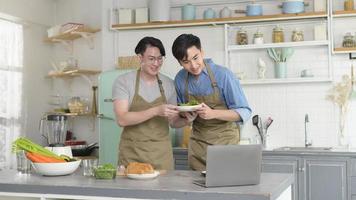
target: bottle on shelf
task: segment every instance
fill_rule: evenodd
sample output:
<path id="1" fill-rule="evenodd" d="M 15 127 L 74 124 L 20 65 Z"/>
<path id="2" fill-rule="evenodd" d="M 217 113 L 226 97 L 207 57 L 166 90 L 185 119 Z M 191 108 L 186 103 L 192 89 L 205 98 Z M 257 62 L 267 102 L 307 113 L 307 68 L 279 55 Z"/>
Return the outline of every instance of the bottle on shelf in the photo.
<path id="1" fill-rule="evenodd" d="M 350 11 L 354 10 L 354 0 L 345 0 L 344 3 L 344 10 L 346 11 Z"/>
<path id="2" fill-rule="evenodd" d="M 245 30 L 241 29 L 237 32 L 236 41 L 236 43 L 239 45 L 247 45 L 248 43 L 248 39 L 247 32 Z"/>
<path id="3" fill-rule="evenodd" d="M 296 29 L 294 29 L 292 33 L 292 37 L 291 39 L 293 42 L 304 41 L 304 36 L 303 31 Z"/>
<path id="4" fill-rule="evenodd" d="M 255 44 L 263 44 L 264 42 L 263 33 L 258 30 L 257 30 L 255 34 L 254 33 L 253 42 Z"/>
<path id="5" fill-rule="evenodd" d="M 273 27 L 272 39 L 273 43 L 279 43 L 284 42 L 284 32 L 282 27 L 278 26 L 277 25 L 274 29 Z"/>

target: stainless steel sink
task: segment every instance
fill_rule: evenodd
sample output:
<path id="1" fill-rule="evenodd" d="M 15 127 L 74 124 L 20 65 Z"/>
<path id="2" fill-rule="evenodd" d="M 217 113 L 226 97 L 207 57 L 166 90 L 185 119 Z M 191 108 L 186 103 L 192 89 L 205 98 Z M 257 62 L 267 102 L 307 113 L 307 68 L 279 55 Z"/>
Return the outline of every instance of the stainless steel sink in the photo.
<path id="1" fill-rule="evenodd" d="M 329 151 L 333 148 L 331 147 L 312 147 L 308 146 L 310 147 L 282 147 L 274 149 L 276 151 Z"/>

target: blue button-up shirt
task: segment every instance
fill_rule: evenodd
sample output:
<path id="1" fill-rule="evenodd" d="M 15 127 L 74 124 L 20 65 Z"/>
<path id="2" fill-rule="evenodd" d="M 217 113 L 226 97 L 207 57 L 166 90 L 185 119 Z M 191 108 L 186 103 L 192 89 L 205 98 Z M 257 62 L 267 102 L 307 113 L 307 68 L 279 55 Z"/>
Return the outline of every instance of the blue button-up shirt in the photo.
<path id="1" fill-rule="evenodd" d="M 239 81 L 230 70 L 225 67 L 220 66 L 215 64 L 211 59 L 205 59 L 204 61 L 210 65 L 213 74 L 215 78 L 219 89 L 220 95 L 221 100 L 225 103 L 228 109 L 233 109 L 239 114 L 241 118 L 243 123 L 247 121 L 251 115 L 251 109 L 248 104 L 247 100 L 241 87 Z M 211 94 L 214 92 L 206 67 L 202 71 L 197 80 L 194 76 L 188 76 L 188 90 L 189 94 L 203 96 Z M 177 103 L 186 103 L 188 100 L 185 99 L 185 86 L 187 74 L 188 73 L 185 69 L 181 69 L 178 73 L 175 78 L 175 82 L 177 93 Z"/>

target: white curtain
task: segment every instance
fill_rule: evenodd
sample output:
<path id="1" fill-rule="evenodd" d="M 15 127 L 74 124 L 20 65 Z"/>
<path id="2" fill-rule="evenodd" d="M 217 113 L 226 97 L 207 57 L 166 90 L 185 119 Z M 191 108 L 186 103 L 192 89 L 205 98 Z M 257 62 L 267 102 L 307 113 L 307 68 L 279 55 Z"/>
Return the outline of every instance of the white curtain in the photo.
<path id="1" fill-rule="evenodd" d="M 23 52 L 23 25 L 0 19 L 0 168 L 13 168 L 15 164 L 15 157 L 11 152 L 11 143 L 19 136 L 21 132 L 22 84 Z"/>

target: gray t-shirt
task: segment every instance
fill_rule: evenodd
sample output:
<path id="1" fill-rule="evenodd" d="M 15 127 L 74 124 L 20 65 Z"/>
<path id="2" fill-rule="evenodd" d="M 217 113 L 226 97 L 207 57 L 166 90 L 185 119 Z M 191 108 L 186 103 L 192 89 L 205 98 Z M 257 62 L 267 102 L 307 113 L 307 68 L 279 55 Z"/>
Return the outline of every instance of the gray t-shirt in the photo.
<path id="1" fill-rule="evenodd" d="M 112 90 L 112 96 L 113 100 L 119 99 L 120 100 L 128 100 L 130 106 L 134 97 L 135 89 L 136 77 L 137 71 L 135 70 L 130 72 L 123 74 L 117 77 L 113 85 Z M 143 98 L 148 102 L 152 102 L 157 98 L 161 96 L 158 84 L 158 81 L 151 85 L 149 85 L 140 77 L 139 95 Z M 168 104 L 176 105 L 177 101 L 176 92 L 173 80 L 170 78 L 160 73 L 159 72 L 159 77 L 162 82 L 164 93 L 166 97 Z"/>

